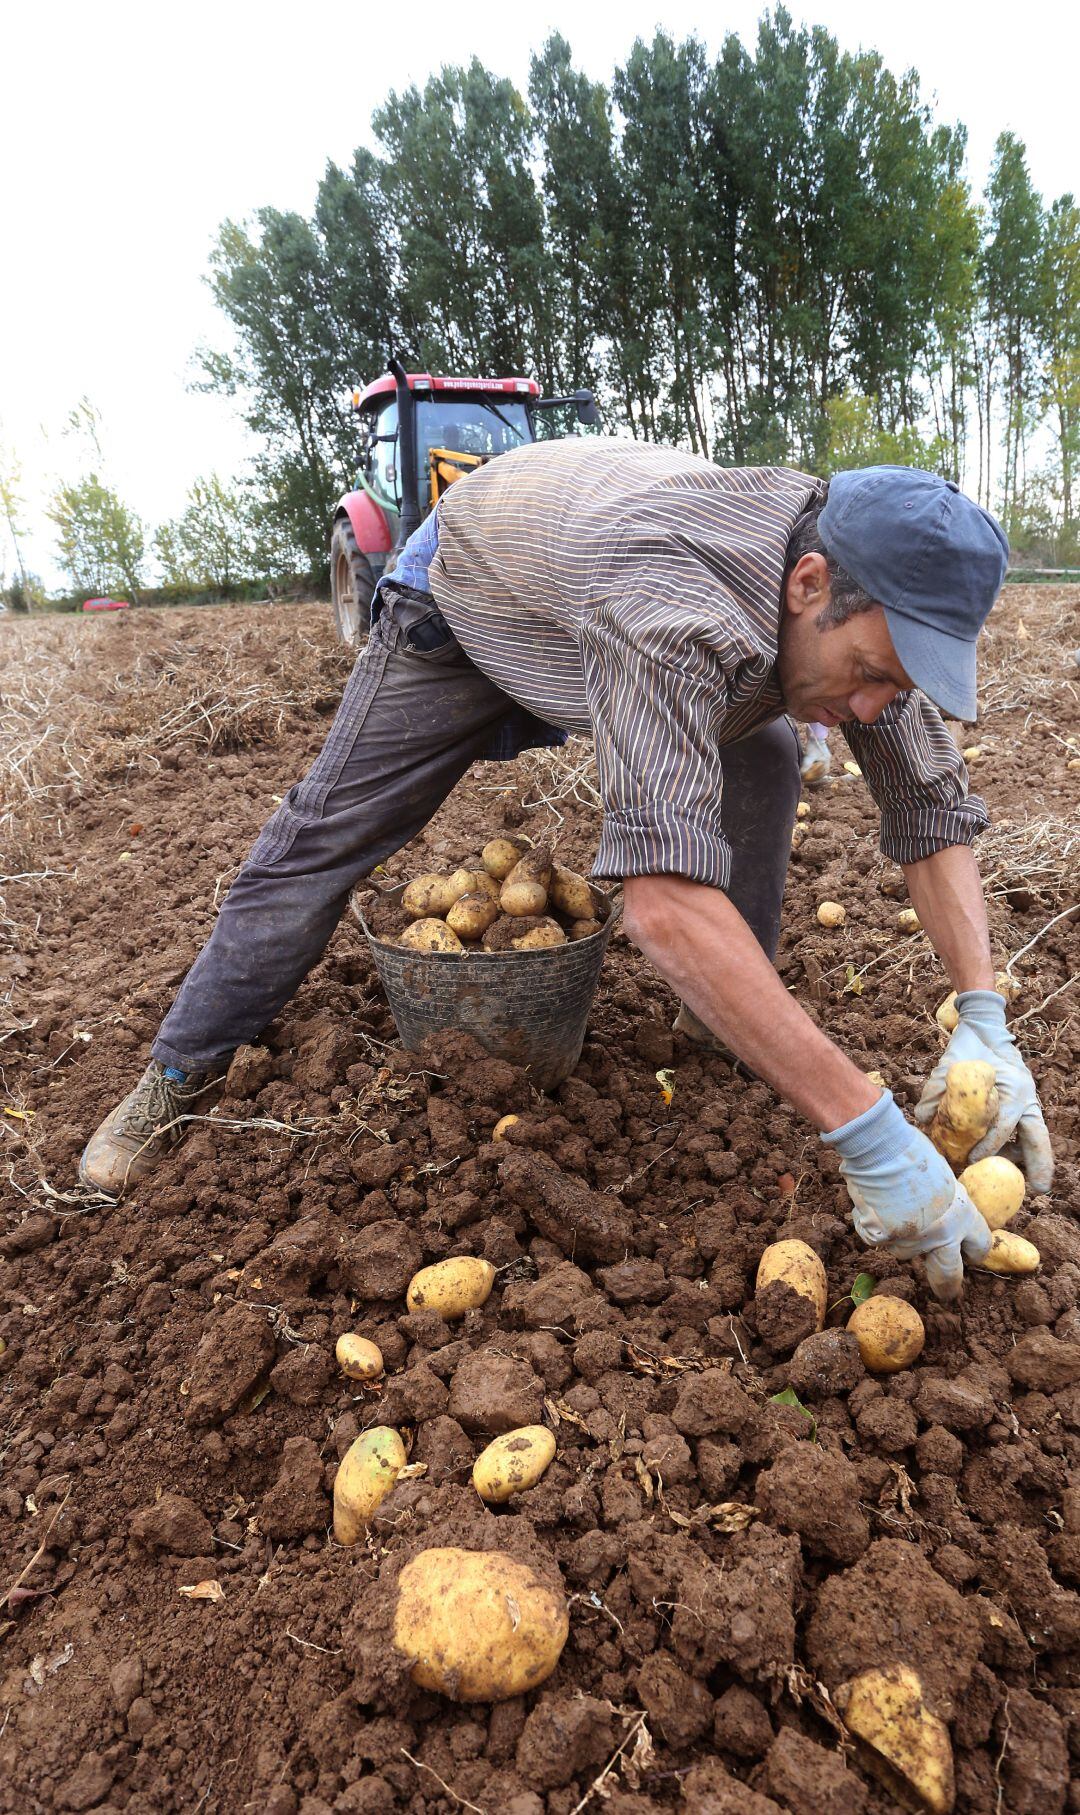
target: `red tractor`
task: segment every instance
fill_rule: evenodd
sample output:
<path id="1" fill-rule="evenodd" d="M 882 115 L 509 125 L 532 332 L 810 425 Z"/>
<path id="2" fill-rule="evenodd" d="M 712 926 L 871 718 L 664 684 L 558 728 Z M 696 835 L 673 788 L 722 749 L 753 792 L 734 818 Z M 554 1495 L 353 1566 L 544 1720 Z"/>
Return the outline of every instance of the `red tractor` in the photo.
<path id="1" fill-rule="evenodd" d="M 599 427 L 600 419 L 592 391 L 581 390 L 564 397 L 541 399 L 536 381 L 525 378 L 438 377 L 406 372 L 398 360 L 391 359 L 389 372 L 353 395 L 353 409 L 361 418 L 363 439 L 358 485 L 341 499 L 335 512 L 330 547 L 331 583 L 336 627 L 342 641 L 355 645 L 367 634 L 373 589 L 381 575 L 391 569 L 396 553 L 451 484 L 489 459 L 532 441 Z"/>

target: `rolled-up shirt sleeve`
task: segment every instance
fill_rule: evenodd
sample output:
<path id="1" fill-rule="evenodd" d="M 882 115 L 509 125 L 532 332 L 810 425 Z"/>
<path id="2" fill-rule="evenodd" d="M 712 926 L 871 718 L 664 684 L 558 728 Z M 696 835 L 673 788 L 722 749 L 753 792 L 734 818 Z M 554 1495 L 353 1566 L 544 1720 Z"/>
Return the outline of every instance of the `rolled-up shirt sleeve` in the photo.
<path id="1" fill-rule="evenodd" d="M 990 824 L 984 800 L 968 791 L 967 768 L 935 705 L 915 690 L 899 695 L 871 726 L 855 722 L 844 725 L 844 734 L 880 811 L 880 841 L 883 854 L 899 864 L 913 863 L 942 849 L 969 844 Z"/>
<path id="2" fill-rule="evenodd" d="M 718 757 L 719 733 L 727 703 L 727 679 L 723 657 L 705 641 L 674 631 L 671 615 L 658 610 L 656 601 L 634 596 L 606 601 L 582 625 L 582 649 L 586 695 L 592 720 L 604 816 L 593 875 L 609 878 L 671 873 L 726 890 L 730 879 L 731 852 L 721 828 L 722 776 Z"/>

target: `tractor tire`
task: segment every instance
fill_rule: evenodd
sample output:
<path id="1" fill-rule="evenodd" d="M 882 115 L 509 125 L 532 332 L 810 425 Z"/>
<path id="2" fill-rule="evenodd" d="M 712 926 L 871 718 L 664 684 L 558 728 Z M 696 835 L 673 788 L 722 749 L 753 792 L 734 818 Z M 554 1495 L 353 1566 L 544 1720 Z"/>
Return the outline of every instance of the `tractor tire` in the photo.
<path id="1" fill-rule="evenodd" d="M 334 523 L 330 551 L 331 589 L 335 626 L 339 640 L 351 647 L 358 647 L 369 632 L 371 605 L 376 583 L 375 575 L 367 558 L 358 546 L 351 523 L 345 515 Z"/>

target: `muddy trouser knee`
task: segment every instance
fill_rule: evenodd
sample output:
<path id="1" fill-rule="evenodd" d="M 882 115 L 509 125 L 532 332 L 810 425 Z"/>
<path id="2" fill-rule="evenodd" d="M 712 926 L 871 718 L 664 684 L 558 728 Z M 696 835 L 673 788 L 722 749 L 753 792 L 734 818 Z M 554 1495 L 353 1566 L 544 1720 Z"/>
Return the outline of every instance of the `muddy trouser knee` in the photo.
<path id="1" fill-rule="evenodd" d="M 784 890 L 800 788 L 801 745 L 792 721 L 785 716 L 735 744 L 724 746 L 720 754 L 723 782 L 721 821 L 732 855 L 728 897 L 742 915 L 770 960 L 774 959 L 778 943 Z"/>
<path id="2" fill-rule="evenodd" d="M 356 664 L 326 741 L 314 765 L 266 824 L 224 902 L 208 941 L 184 981 L 152 1047 L 153 1057 L 185 1072 L 221 1069 L 239 1045 L 253 1040 L 283 1008 L 323 953 L 355 884 L 422 829 L 458 781 L 489 744 L 492 730 L 514 703 L 470 662 L 433 605 L 398 596 L 387 602 Z"/>

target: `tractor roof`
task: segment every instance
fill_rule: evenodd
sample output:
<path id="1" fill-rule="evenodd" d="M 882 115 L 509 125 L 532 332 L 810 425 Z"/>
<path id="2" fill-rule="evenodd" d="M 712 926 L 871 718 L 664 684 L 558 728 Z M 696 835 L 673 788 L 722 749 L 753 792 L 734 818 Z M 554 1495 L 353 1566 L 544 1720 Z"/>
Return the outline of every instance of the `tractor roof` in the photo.
<path id="1" fill-rule="evenodd" d="M 465 376 L 442 376 L 423 373 L 408 373 L 407 380 L 410 389 L 423 395 L 435 396 L 465 392 L 493 393 L 521 397 L 537 397 L 541 388 L 535 380 L 522 377 L 488 378 Z M 394 393 L 396 387 L 393 375 L 385 374 L 362 390 L 354 391 L 354 408 L 361 409 L 385 395 Z"/>

